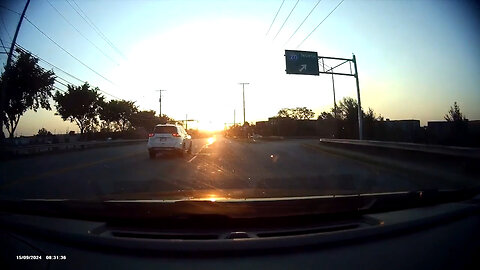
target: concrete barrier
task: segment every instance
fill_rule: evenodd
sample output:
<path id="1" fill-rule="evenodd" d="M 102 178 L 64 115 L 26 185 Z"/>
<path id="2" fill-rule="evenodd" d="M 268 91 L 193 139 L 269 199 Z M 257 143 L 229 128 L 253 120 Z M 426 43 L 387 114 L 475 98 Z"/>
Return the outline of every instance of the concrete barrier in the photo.
<path id="1" fill-rule="evenodd" d="M 377 162 L 388 161 L 399 161 L 406 164 L 413 164 L 418 167 L 422 167 L 432 170 L 448 170 L 459 174 L 477 178 L 480 177 L 480 171 L 478 167 L 480 163 L 480 149 L 476 148 L 456 147 L 407 143 L 395 142 L 373 141 L 346 140 L 336 139 L 320 139 L 319 146 L 323 147 L 325 150 L 336 151 L 345 155 L 352 155 Z"/>
<path id="2" fill-rule="evenodd" d="M 258 140 L 269 141 L 273 141 L 284 140 L 285 138 L 281 136 L 263 136 L 256 139 Z"/>
<path id="3" fill-rule="evenodd" d="M 320 139 L 320 144 L 329 145 L 338 147 L 347 148 L 351 150 L 356 149 L 370 151 L 383 151 L 410 152 L 425 153 L 437 155 L 463 157 L 480 158 L 480 148 L 460 147 L 436 145 L 420 144 L 399 142 L 377 141 L 362 140 L 330 139 Z"/>
<path id="4" fill-rule="evenodd" d="M 19 146 L 7 146 L 6 150 L 8 157 L 12 158 L 36 155 L 49 154 L 60 153 L 72 151 L 78 151 L 88 149 L 106 147 L 110 147 L 126 145 L 134 144 L 139 143 L 145 143 L 148 141 L 145 139 L 137 139 L 135 140 L 123 140 L 101 141 L 94 141 L 80 142 L 70 143 L 48 144 L 39 145 Z"/>

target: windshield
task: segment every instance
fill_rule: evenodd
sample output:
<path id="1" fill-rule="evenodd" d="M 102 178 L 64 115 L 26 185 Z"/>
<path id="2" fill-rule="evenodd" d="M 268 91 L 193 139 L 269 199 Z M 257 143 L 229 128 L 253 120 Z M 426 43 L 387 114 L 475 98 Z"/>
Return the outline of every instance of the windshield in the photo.
<path id="1" fill-rule="evenodd" d="M 385 194 L 415 191 L 472 189 L 478 185 L 480 153 L 480 64 L 480 50 L 478 6 L 472 1 L 284 1 L 280 0 L 204 1 L 10 1 L 0 5 L 1 127 L 0 197 L 4 199 L 71 200 L 102 202 L 114 200 L 144 200 L 149 201 L 204 200 L 213 203 L 230 200 L 255 199 L 285 200 L 304 197 Z"/>

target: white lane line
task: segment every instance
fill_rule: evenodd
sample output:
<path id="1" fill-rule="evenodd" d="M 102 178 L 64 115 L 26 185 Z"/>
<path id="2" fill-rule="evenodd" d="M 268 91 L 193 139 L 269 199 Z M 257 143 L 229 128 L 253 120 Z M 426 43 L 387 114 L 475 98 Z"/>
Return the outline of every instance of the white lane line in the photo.
<path id="1" fill-rule="evenodd" d="M 202 150 L 206 148 L 208 146 L 208 142 L 207 144 L 203 145 L 197 153 L 189 160 L 186 162 L 191 163 L 198 155 L 199 154 L 200 154 Z"/>
<path id="2" fill-rule="evenodd" d="M 194 156 L 189 160 L 186 162 L 190 163 L 198 156 L 196 155 Z"/>

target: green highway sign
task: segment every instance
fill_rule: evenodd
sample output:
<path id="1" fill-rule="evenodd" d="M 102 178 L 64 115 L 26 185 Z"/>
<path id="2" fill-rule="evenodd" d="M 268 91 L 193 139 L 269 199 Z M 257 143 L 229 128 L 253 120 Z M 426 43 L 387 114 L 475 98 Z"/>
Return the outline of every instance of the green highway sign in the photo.
<path id="1" fill-rule="evenodd" d="M 285 50 L 286 68 L 286 73 L 289 74 L 317 75 L 319 75 L 318 56 L 317 52 L 303 51 Z"/>

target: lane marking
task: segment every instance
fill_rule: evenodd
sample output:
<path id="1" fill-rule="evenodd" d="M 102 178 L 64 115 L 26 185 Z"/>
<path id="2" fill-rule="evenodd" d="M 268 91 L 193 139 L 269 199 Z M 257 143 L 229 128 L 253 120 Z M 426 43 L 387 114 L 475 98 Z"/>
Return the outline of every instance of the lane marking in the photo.
<path id="1" fill-rule="evenodd" d="M 190 163 L 194 160 L 195 160 L 198 155 L 210 144 L 206 143 L 208 144 L 204 144 L 196 154 L 189 160 L 186 162 Z M 212 145 L 211 143 L 210 145 Z"/>
<path id="2" fill-rule="evenodd" d="M 197 155 L 195 155 L 189 160 L 186 162 L 190 163 L 196 158 L 198 154 L 197 152 Z"/>

